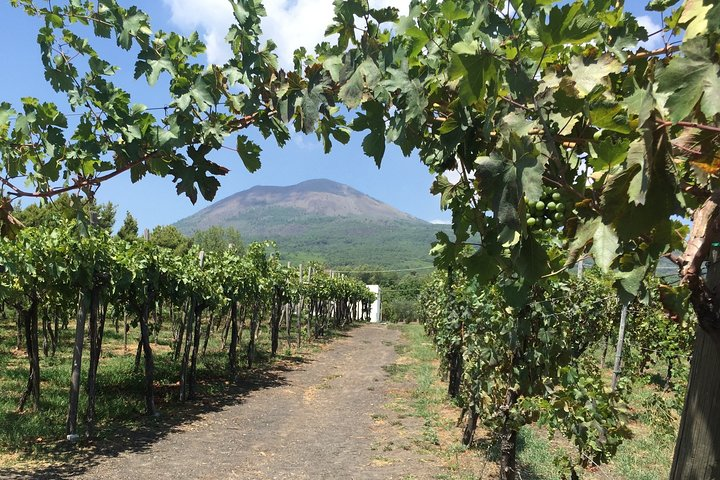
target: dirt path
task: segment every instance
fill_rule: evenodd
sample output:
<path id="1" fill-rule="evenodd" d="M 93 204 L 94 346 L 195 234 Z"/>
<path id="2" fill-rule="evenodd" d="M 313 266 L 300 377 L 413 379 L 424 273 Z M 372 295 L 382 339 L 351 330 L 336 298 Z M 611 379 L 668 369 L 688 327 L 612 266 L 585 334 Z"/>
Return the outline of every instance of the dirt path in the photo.
<path id="1" fill-rule="evenodd" d="M 273 371 L 279 378 L 270 387 L 253 390 L 236 403 L 206 414 L 155 441 L 139 452 L 124 452 L 115 457 L 95 459 L 97 463 L 82 474 L 80 478 L 104 479 L 163 478 L 213 479 L 221 478 L 286 479 L 352 479 L 433 478 L 433 470 L 411 447 L 379 451 L 378 445 L 387 444 L 388 433 L 375 419 L 384 414 L 392 385 L 384 368 L 396 361 L 395 344 L 400 341 L 400 332 L 380 325 L 366 325 L 349 332 L 346 337 L 336 340 L 309 362 L 288 371 Z"/>

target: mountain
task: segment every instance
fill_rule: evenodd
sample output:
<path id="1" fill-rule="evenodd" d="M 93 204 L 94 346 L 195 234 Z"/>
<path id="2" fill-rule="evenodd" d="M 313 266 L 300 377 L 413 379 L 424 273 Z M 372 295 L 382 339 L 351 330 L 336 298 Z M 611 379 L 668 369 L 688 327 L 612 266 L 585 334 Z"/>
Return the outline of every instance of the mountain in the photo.
<path id="1" fill-rule="evenodd" d="M 324 261 L 333 266 L 376 265 L 394 268 L 411 268 L 431 266 L 433 259 L 427 254 L 436 232 L 445 228 L 417 218 L 369 196 L 347 185 L 324 179 L 316 179 L 285 187 L 271 186 L 256 186 L 229 196 L 176 223 L 178 229 L 188 235 L 211 226 L 235 227 L 247 242 L 268 239 L 276 241 L 283 258 L 295 262 Z"/>

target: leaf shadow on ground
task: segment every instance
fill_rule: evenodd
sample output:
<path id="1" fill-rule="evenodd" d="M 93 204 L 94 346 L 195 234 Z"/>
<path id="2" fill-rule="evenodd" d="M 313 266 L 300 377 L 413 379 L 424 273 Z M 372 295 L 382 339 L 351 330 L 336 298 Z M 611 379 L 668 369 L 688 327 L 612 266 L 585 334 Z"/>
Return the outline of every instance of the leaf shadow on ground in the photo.
<path id="1" fill-rule="evenodd" d="M 300 356 L 290 355 L 281 357 L 279 362 L 250 369 L 241 370 L 235 382 L 227 382 L 220 374 L 213 378 L 204 378 L 200 383 L 200 393 L 196 399 L 183 404 L 171 404 L 164 410 L 160 406 L 160 416 L 138 418 L 134 426 L 127 426 L 127 419 L 112 421 L 100 428 L 96 440 L 82 440 L 77 446 L 65 441 L 54 444 L 48 453 L 53 460 L 51 465 L 39 467 L 0 468 L 0 478 L 7 479 L 31 478 L 36 479 L 53 479 L 72 478 L 82 474 L 105 459 L 122 455 L 146 452 L 156 443 L 170 434 L 183 431 L 186 426 L 201 419 L 204 415 L 222 410 L 226 407 L 243 403 L 246 397 L 253 392 L 280 387 L 287 385 L 285 373 L 294 370 L 312 361 Z M 175 394 L 179 388 L 175 385 L 166 385 L 156 389 L 156 400 L 167 394 Z"/>

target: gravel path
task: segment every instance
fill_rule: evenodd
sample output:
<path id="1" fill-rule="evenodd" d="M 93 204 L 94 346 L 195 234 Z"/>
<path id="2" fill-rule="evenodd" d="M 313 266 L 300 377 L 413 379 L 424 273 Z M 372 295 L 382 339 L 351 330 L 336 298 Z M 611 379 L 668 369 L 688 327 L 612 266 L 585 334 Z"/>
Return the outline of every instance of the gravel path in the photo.
<path id="1" fill-rule="evenodd" d="M 94 479 L 225 479 L 229 478 L 266 479 L 353 479 L 432 478 L 431 468 L 408 447 L 379 451 L 378 447 L 389 440 L 391 431 L 375 420 L 385 414 L 391 385 L 384 368 L 396 360 L 395 344 L 401 340 L 399 332 L 381 325 L 365 325 L 347 333 L 346 337 L 334 341 L 310 361 L 290 369 L 267 372 L 274 381 L 250 390 L 246 395 L 219 409 L 198 415 L 194 420 L 177 426 L 170 432 L 146 443 L 143 448 L 122 451 L 112 456 L 96 456 L 83 470 L 34 472 L 33 477 L 60 478 L 66 477 Z M 16 472 L 16 478 L 24 478 Z"/>

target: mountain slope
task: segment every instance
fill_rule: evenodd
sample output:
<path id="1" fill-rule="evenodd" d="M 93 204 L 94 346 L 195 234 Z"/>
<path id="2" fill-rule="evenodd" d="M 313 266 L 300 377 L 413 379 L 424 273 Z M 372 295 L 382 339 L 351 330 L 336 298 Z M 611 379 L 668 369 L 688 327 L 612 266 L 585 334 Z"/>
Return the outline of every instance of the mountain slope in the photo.
<path id="1" fill-rule="evenodd" d="M 257 186 L 230 196 L 174 224 L 185 234 L 217 225 L 236 228 L 246 241 L 274 239 L 285 259 L 297 262 L 312 260 L 324 261 L 335 266 L 368 264 L 397 268 L 411 268 L 429 266 L 432 260 L 428 253 L 436 232 L 442 228 L 410 215 L 364 194 L 346 185 L 328 180 L 310 180 L 289 187 Z"/>

